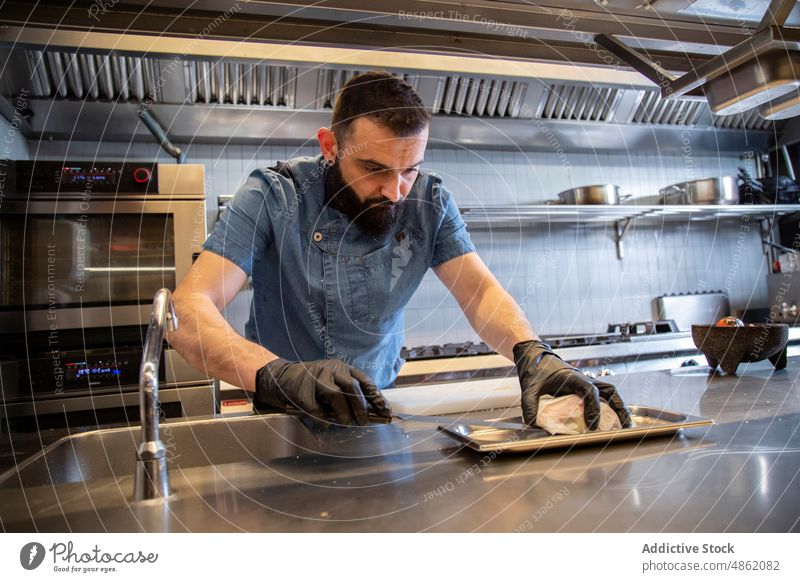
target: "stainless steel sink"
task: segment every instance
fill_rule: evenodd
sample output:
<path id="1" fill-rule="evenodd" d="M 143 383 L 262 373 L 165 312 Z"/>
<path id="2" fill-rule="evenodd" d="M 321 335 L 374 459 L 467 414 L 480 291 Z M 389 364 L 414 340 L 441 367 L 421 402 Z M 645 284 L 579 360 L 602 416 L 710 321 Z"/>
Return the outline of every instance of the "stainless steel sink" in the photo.
<path id="1" fill-rule="evenodd" d="M 167 451 L 168 466 L 170 471 L 184 470 L 189 468 L 238 462 L 264 462 L 290 456 L 304 455 L 324 448 L 325 442 L 312 432 L 295 416 L 276 414 L 260 416 L 175 422 L 161 424 L 161 436 Z M 65 437 L 20 464 L 17 468 L 0 475 L 0 489 L 38 487 L 125 477 L 135 473 L 136 448 L 140 440 L 141 427 L 133 426 L 125 428 L 100 430 Z"/>
<path id="2" fill-rule="evenodd" d="M 369 491 L 372 498 L 390 501 L 398 495 L 396 484 L 415 482 L 419 471 L 433 465 L 448 466 L 458 459 L 443 460 L 440 448 L 453 446 L 437 436 L 434 425 L 410 421 L 313 431 L 296 415 L 275 414 L 236 418 L 166 422 L 161 425 L 161 438 L 166 448 L 172 495 L 159 499 L 136 500 L 133 494 L 137 447 L 141 436 L 139 427 L 100 430 L 65 437 L 0 476 L 0 529 L 10 532 L 51 531 L 169 532 L 174 531 L 283 531 L 325 528 L 326 510 L 318 508 L 319 503 L 353 506 L 346 511 L 354 515 L 361 511 L 364 499 L 354 492 Z"/>

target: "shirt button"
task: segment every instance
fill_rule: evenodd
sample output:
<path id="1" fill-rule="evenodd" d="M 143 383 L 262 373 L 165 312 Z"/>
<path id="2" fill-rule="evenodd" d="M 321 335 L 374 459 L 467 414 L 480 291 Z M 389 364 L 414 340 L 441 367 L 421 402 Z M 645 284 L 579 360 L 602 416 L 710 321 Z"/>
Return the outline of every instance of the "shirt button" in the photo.
<path id="1" fill-rule="evenodd" d="M 314 232 L 312 237 L 315 242 L 319 242 L 322 241 L 323 237 L 322 233 L 318 231 L 316 232 Z"/>

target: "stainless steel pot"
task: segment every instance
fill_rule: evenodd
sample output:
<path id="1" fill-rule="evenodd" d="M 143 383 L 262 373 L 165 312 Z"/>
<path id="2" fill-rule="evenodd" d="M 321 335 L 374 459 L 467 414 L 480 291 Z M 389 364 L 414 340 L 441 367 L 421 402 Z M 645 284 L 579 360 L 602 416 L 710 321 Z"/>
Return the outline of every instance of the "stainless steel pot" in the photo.
<path id="1" fill-rule="evenodd" d="M 605 184 L 601 185 L 594 185 L 584 186 L 567 190 L 558 194 L 558 198 L 547 203 L 574 205 L 595 204 L 617 205 L 621 201 L 630 197 L 630 195 L 625 195 L 621 196 L 619 193 L 619 186 L 612 184 Z"/>
<path id="2" fill-rule="evenodd" d="M 725 176 L 720 178 L 708 178 L 675 184 L 660 190 L 662 204 L 682 204 L 687 205 L 696 204 L 719 205 L 734 205 L 739 203 L 739 191 L 736 176 Z"/>

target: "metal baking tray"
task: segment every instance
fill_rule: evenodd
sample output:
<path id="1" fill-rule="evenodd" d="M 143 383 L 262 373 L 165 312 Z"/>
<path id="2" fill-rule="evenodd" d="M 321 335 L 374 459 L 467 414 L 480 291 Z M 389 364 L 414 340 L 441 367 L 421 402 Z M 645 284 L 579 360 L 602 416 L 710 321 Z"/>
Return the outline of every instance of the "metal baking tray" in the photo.
<path id="1" fill-rule="evenodd" d="M 682 429 L 714 425 L 714 420 L 651 407 L 631 405 L 628 409 L 632 419 L 632 427 L 615 431 L 589 432 L 578 435 L 552 435 L 543 429 L 529 427 L 520 420 L 517 428 L 511 428 L 509 422 L 513 419 L 503 419 L 502 426 L 487 426 L 486 421 L 476 424 L 466 422 L 437 427 L 446 435 L 479 452 L 528 452 L 546 449 L 606 443 L 637 438 L 645 438 L 673 433 Z"/>

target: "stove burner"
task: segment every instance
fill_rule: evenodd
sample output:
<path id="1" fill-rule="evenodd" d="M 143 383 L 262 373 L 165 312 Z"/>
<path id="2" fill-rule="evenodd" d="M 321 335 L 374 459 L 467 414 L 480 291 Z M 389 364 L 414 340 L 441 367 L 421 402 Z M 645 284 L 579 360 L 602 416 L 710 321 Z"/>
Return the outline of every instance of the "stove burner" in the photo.
<path id="1" fill-rule="evenodd" d="M 621 334 L 627 336 L 638 336 L 679 332 L 678 328 L 674 320 L 661 320 L 657 321 L 637 322 L 629 322 L 617 324 L 608 324 L 608 332 Z"/>

